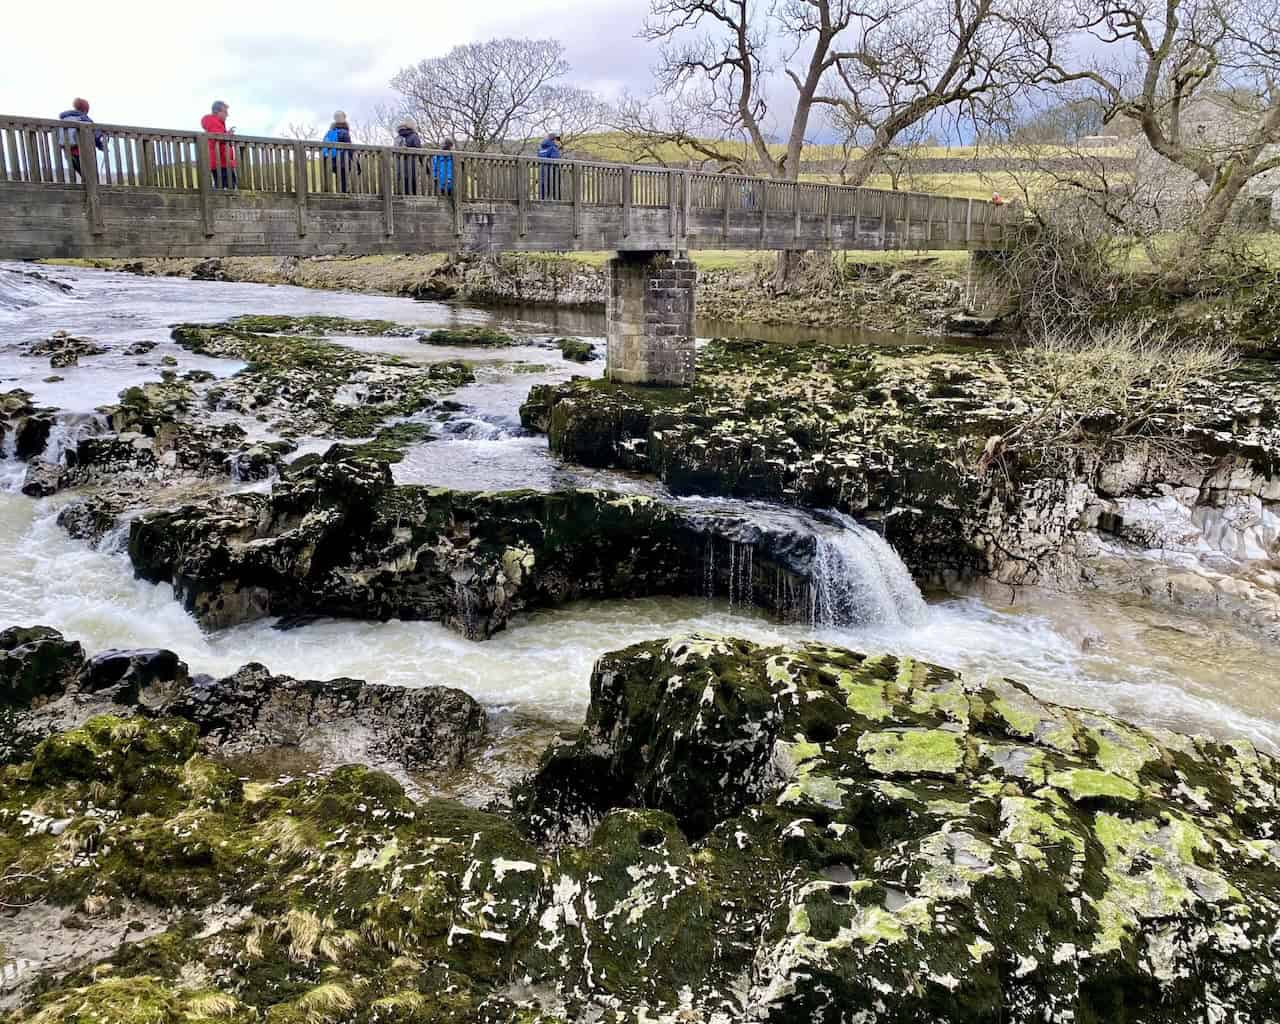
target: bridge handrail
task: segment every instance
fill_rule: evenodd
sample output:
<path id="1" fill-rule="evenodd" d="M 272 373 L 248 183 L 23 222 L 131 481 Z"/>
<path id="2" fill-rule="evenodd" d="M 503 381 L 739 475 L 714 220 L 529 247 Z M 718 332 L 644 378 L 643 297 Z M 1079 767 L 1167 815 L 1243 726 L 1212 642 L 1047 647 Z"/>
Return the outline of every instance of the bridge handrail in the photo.
<path id="1" fill-rule="evenodd" d="M 669 208 L 673 226 L 679 213 L 685 223 L 691 209 L 722 211 L 727 226 L 731 211 L 757 213 L 763 221 L 775 214 L 795 218 L 798 235 L 802 217 L 819 218 L 830 218 L 867 216 L 907 223 L 926 222 L 931 239 L 935 224 L 943 224 L 950 243 L 955 225 L 963 225 L 962 241 L 991 241 L 992 230 L 1000 239 L 1021 214 L 983 199 L 672 168 L 656 165 L 570 159 L 547 160 L 515 154 L 450 151 L 235 135 L 0 115 L 0 185 L 11 181 L 83 187 L 92 207 L 99 188 L 176 189 L 206 195 L 218 185 L 210 170 L 220 170 L 229 146 L 241 190 L 294 194 L 302 204 L 311 196 L 340 195 L 380 196 L 387 204 L 394 198 L 452 199 L 457 219 L 462 202 L 509 202 L 523 210 L 533 203 L 572 204 L 576 221 L 579 206 Z M 81 161 L 78 175 L 73 167 L 71 146 L 93 153 L 100 138 L 102 156 Z M 435 157 L 452 157 L 450 175 L 436 174 Z"/>

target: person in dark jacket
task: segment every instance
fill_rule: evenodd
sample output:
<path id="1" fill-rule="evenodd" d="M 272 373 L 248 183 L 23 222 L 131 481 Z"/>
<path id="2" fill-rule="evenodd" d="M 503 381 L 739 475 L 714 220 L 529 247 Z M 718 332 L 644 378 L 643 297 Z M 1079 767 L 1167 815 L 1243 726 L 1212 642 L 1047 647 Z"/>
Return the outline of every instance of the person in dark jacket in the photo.
<path id="1" fill-rule="evenodd" d="M 352 150 L 341 149 L 336 146 L 327 146 L 322 149 L 322 156 L 330 161 L 330 165 L 338 179 L 339 190 L 344 193 L 348 191 L 348 170 L 353 163 L 354 154 Z M 352 140 L 346 113 L 340 110 L 334 113 L 332 123 L 323 140 L 327 143 L 351 144 Z M 357 165 L 355 169 L 358 174 L 359 170 Z"/>
<path id="2" fill-rule="evenodd" d="M 70 163 L 77 177 L 82 177 L 79 142 L 79 131 L 74 127 L 59 129 L 59 143 L 67 152 Z M 59 116 L 59 120 L 93 124 L 93 120 L 89 115 L 89 102 L 82 98 L 76 98 L 71 109 L 63 112 Z M 94 138 L 96 149 L 102 151 L 105 147 L 105 140 L 101 131 L 94 130 Z"/>
<path id="3" fill-rule="evenodd" d="M 406 154 L 399 157 L 402 190 L 405 195 L 417 195 L 418 168 L 416 155 Z M 422 142 L 412 121 L 405 119 L 398 125 L 396 145 L 398 148 L 413 149 L 422 149 Z"/>
<path id="4" fill-rule="evenodd" d="M 539 165 L 540 198 L 555 200 L 560 199 L 560 168 L 544 163 Z M 562 153 L 560 132 L 551 132 L 541 143 L 538 150 L 538 157 L 542 160 L 560 160 Z"/>

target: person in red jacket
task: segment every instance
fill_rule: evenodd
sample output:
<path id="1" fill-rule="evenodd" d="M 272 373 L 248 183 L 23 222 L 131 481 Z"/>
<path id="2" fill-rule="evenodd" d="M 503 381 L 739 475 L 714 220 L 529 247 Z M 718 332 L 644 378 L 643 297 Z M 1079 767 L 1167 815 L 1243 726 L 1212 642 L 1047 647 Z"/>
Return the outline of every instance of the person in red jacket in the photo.
<path id="1" fill-rule="evenodd" d="M 235 189 L 237 185 L 235 148 L 234 143 L 210 139 L 208 144 L 211 174 L 214 188 Z M 224 101 L 216 101 L 212 104 L 211 113 L 203 117 L 201 121 L 202 130 L 209 134 L 225 135 L 234 133 L 234 129 L 228 129 L 226 123 L 229 107 Z"/>

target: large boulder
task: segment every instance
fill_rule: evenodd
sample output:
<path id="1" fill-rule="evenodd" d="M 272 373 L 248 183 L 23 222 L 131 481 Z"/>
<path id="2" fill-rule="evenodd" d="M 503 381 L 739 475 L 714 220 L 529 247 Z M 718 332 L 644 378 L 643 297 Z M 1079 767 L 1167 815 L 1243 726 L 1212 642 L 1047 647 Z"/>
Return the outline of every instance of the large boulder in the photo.
<path id="1" fill-rule="evenodd" d="M 1245 742 L 1224 743 L 1141 731 L 1103 714 L 1052 706 L 1013 682 L 970 683 L 947 669 L 887 656 L 874 658 L 817 645 L 770 649 L 738 640 L 696 637 L 643 644 L 601 659 L 592 678 L 592 705 L 580 740 L 553 748 L 526 796 L 526 815 L 537 833 L 561 843 L 588 834 L 618 806 L 669 812 L 687 837 L 700 840 L 695 858 L 711 876 L 734 879 L 724 901 L 727 919 L 749 915 L 759 929 L 745 991 L 758 1017 L 771 1020 L 860 1021 L 1271 1020 L 1280 1008 L 1280 803 L 1280 765 Z"/>
<path id="2" fill-rule="evenodd" d="M 78 642 L 66 640 L 59 631 L 43 626 L 21 627 L 15 626 L 0 631 L 0 707 L 25 708 L 36 702 L 60 696 L 76 678 L 84 663 L 83 649 Z"/>
<path id="3" fill-rule="evenodd" d="M 248 664 L 227 678 L 197 677 L 162 706 L 163 713 L 195 721 L 207 745 L 225 754 L 246 753 L 285 746 L 318 755 L 325 763 L 389 764 L 412 771 L 454 769 L 476 750 L 487 732 L 485 709 L 463 691 L 437 686 L 414 688 L 378 685 L 347 678 L 324 681 L 301 681 L 285 676 L 273 676 L 263 665 Z"/>

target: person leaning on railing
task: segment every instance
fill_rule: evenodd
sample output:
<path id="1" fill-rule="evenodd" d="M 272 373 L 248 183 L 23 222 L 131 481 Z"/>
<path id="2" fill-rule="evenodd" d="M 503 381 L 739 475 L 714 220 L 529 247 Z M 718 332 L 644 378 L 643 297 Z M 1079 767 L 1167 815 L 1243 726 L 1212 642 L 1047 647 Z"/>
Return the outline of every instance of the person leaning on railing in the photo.
<path id="1" fill-rule="evenodd" d="M 209 148 L 209 162 L 213 187 L 224 189 L 235 189 L 238 185 L 236 166 L 235 143 L 211 139 L 208 144 Z M 211 135 L 225 135 L 234 134 L 234 128 L 228 129 L 226 122 L 230 107 L 223 101 L 215 101 L 212 105 L 210 114 L 205 115 L 200 122 L 202 130 Z"/>
<path id="2" fill-rule="evenodd" d="M 416 195 L 418 177 L 417 156 L 409 154 L 400 155 L 402 192 L 407 195 Z M 412 121 L 406 118 L 402 120 L 397 129 L 396 148 L 422 149 L 422 142 Z"/>
<path id="3" fill-rule="evenodd" d="M 321 155 L 330 161 L 331 166 L 338 179 L 340 192 L 347 193 L 349 184 L 348 171 L 353 162 L 353 151 L 346 149 L 341 149 L 336 146 L 325 146 Z M 346 113 L 338 109 L 333 116 L 333 121 L 323 140 L 327 143 L 335 143 L 349 145 L 352 141 Z M 356 174 L 361 173 L 358 163 L 355 167 Z"/>
<path id="4" fill-rule="evenodd" d="M 437 194 L 452 196 L 454 185 L 454 159 L 452 152 L 455 147 L 455 139 L 447 138 L 442 141 L 440 148 L 445 152 L 432 156 L 432 174 L 436 184 Z"/>
<path id="5" fill-rule="evenodd" d="M 78 129 L 73 127 L 59 129 L 59 143 L 67 152 L 70 163 L 77 177 L 82 177 L 81 160 Z M 76 98 L 73 102 L 73 107 L 59 115 L 59 120 L 93 124 L 93 120 L 89 115 L 89 102 L 82 98 Z M 102 151 L 105 147 L 105 140 L 102 132 L 95 129 L 94 138 L 96 149 Z"/>

